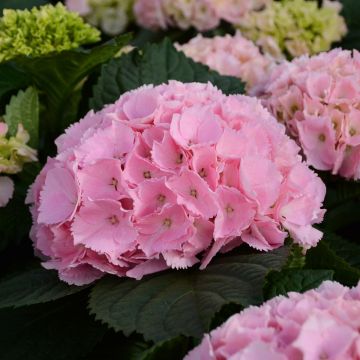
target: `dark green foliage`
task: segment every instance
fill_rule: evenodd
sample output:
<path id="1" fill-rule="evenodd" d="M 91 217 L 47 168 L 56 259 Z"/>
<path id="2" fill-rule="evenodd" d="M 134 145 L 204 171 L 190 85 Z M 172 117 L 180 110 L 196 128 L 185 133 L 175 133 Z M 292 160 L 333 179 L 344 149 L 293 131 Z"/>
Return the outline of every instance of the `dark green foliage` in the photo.
<path id="1" fill-rule="evenodd" d="M 271 272 L 267 277 L 264 289 L 264 295 L 266 300 L 279 295 L 286 295 L 289 291 L 304 292 L 311 289 L 316 288 L 325 280 L 332 280 L 334 271 L 330 270 L 323 270 L 301 269 L 286 269 L 288 270 L 276 271 Z"/>
<path id="2" fill-rule="evenodd" d="M 146 340 L 163 341 L 179 335 L 201 337 L 204 332 L 209 330 L 211 321 L 214 315 L 226 304 L 232 303 L 247 306 L 251 304 L 260 304 L 263 300 L 262 288 L 266 274 L 271 270 L 280 270 L 285 263 L 288 255 L 288 248 L 284 247 L 276 251 L 260 254 L 224 256 L 213 261 L 206 270 L 200 271 L 195 268 L 185 271 L 168 272 L 146 277 L 140 281 L 135 281 L 130 279 L 121 281 L 116 278 L 107 278 L 99 282 L 92 290 L 90 300 L 90 311 L 95 314 L 96 318 L 108 324 L 117 331 L 121 331 L 126 335 L 136 332 L 142 334 Z"/>
<path id="3" fill-rule="evenodd" d="M 152 84 L 157 85 L 165 83 L 169 80 L 176 80 L 184 82 L 199 82 L 203 83 L 210 82 L 214 84 L 226 94 L 243 93 L 244 89 L 244 85 L 239 79 L 228 76 L 222 76 L 214 71 L 210 71 L 207 66 L 197 63 L 185 56 L 182 52 L 178 52 L 169 40 L 167 39 L 158 44 L 147 44 L 141 51 L 135 50 L 117 59 L 113 59 L 107 64 L 102 67 L 101 75 L 96 85 L 93 90 L 93 97 L 90 103 L 90 107 L 99 110 L 105 105 L 115 102 L 124 92 L 135 89 L 145 84 Z"/>

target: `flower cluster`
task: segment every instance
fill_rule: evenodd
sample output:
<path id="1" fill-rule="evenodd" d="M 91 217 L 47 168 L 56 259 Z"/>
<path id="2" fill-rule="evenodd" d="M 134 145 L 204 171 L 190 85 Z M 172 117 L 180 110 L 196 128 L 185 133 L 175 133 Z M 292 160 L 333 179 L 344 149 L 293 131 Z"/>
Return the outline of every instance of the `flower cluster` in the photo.
<path id="1" fill-rule="evenodd" d="M 29 135 L 20 124 L 18 127 L 17 135 L 7 138 L 8 126 L 4 123 L 0 121 L 0 174 L 14 174 L 20 172 L 24 164 L 28 162 L 37 161 L 36 155 L 36 151 L 25 144 L 29 141 Z M 14 187 L 12 180 L 8 177 L 1 176 L 0 179 L 0 207 L 5 206 L 11 198 L 13 193 Z"/>
<path id="2" fill-rule="evenodd" d="M 44 267 L 58 269 L 61 279 L 77 285 L 90 282 L 106 273 L 139 278 L 146 274 L 168 268 L 186 268 L 198 262 L 200 253 L 207 251 L 202 263 L 203 268 L 218 251 L 228 251 L 244 242 L 257 249 L 266 251 L 282 246 L 289 232 L 296 242 L 306 249 L 317 244 L 323 234 L 311 226 L 321 220 L 324 212 L 321 208 L 325 193 L 324 183 L 300 160 L 298 145 L 285 134 L 285 127 L 274 119 L 258 100 L 243 96 L 226 96 L 210 84 L 172 82 L 159 86 L 146 86 L 125 94 L 114 104 L 108 106 L 98 113 L 91 112 L 57 139 L 58 156 L 49 160 L 30 190 L 27 201 L 33 204 L 32 210 L 34 222 L 32 233 L 35 248 L 44 255 Z"/>
<path id="3" fill-rule="evenodd" d="M 347 178 L 360 179 L 360 91 L 359 87 L 360 77 L 360 55 L 357 51 L 353 52 L 336 49 L 330 52 L 311 57 L 304 56 L 289 63 L 284 63 L 275 68 L 270 76 L 260 88 L 266 106 L 279 120 L 285 122 L 291 135 L 298 139 L 309 164 L 319 170 L 332 170 L 333 174 L 339 174 Z"/>
<path id="4" fill-rule="evenodd" d="M 354 288 L 350 289 L 335 282 L 326 281 L 318 289 L 308 291 L 303 294 L 293 292 L 288 294 L 289 297 L 279 296 L 265 303 L 260 307 L 251 307 L 231 317 L 221 326 L 205 336 L 201 344 L 186 356 L 185 360 L 255 359 L 283 360 L 310 359 L 332 359 L 345 360 L 358 359 L 360 355 L 360 283 Z"/>
<path id="5" fill-rule="evenodd" d="M 213 38 L 206 38 L 199 34 L 189 42 L 182 45 L 176 44 L 177 49 L 184 52 L 186 56 L 191 57 L 194 61 L 202 63 L 217 71 L 223 75 L 228 75 L 237 77 L 246 82 L 248 90 L 262 82 L 269 72 L 274 62 L 268 57 L 263 55 L 255 44 L 245 38 L 238 32 L 233 36 L 229 35 L 223 36 L 217 36 Z"/>
<path id="6" fill-rule="evenodd" d="M 69 12 L 60 2 L 55 6 L 47 5 L 29 10 L 14 10 L 4 9 L 4 15 L 0 20 L 0 62 L 8 60 L 20 55 L 32 56 L 35 57 L 61 51 L 77 48 L 83 44 L 95 42 L 100 40 L 100 33 L 89 25 L 84 23 L 82 19 L 77 14 Z"/>
<path id="7" fill-rule="evenodd" d="M 262 11 L 252 12 L 246 14 L 242 19 L 238 27 L 245 37 L 254 41 L 267 53 L 276 58 L 286 57 L 291 58 L 305 54 L 314 54 L 329 50 L 332 43 L 338 41 L 345 35 L 347 30 L 344 18 L 339 15 L 341 8 L 341 4 L 336 1 L 323 0 L 323 6 L 319 7 L 316 0 L 309 1 L 305 0 L 284 0 L 277 2 L 273 2 Z"/>
<path id="8" fill-rule="evenodd" d="M 109 35 L 117 35 L 124 31 L 132 19 L 133 7 L 134 0 L 66 0 L 66 5 L 69 10 L 76 12 L 83 17 L 84 17 L 87 22 L 99 28 L 105 33 Z"/>
<path id="9" fill-rule="evenodd" d="M 135 18 L 140 26 L 155 30 L 162 29 L 166 29 L 170 27 L 178 27 L 182 29 L 186 29 L 193 27 L 200 31 L 210 30 L 218 26 L 221 20 L 225 20 L 231 23 L 237 23 L 241 17 L 249 11 L 261 8 L 272 0 L 179 0 L 175 1 L 171 0 L 136 0 L 134 7 Z"/>

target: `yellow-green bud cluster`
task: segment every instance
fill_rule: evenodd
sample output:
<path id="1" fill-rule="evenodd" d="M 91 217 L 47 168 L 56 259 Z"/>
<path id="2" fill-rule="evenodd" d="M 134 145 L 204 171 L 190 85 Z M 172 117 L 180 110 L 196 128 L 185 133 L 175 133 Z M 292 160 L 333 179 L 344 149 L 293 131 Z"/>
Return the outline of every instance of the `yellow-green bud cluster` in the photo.
<path id="1" fill-rule="evenodd" d="M 133 18 L 133 13 L 132 11 L 134 0 L 88 0 L 88 3 L 90 11 L 84 18 L 91 24 L 98 27 L 105 33 L 109 35 L 116 35 L 124 31 L 129 23 Z"/>
<path id="2" fill-rule="evenodd" d="M 14 10 L 6 9 L 0 21 L 0 62 L 8 60 L 21 55 L 36 57 L 49 54 L 77 48 L 84 44 L 96 42 L 100 40 L 100 32 L 88 24 L 85 24 L 82 18 L 78 14 L 68 11 L 60 2 L 55 6 L 51 5 L 47 5 L 29 10 Z"/>
<path id="3" fill-rule="evenodd" d="M 264 51 L 276 58 L 291 58 L 306 54 L 315 54 L 320 52 L 329 50 L 332 43 L 340 40 L 347 32 L 346 24 L 344 19 L 340 14 L 341 6 L 340 2 L 327 0 L 323 1 L 323 5 L 319 7 L 317 1 L 295 0 L 283 0 L 279 2 L 273 2 L 263 10 L 248 13 L 241 21 L 238 26 L 244 36 L 256 42 Z"/>

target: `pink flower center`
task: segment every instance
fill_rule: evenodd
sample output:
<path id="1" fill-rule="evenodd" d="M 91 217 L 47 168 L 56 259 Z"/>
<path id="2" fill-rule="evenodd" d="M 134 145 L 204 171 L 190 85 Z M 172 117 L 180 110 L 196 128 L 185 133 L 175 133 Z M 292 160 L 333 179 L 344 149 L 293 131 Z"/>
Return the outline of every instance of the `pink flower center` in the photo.
<path id="1" fill-rule="evenodd" d="M 113 177 L 111 180 L 111 181 L 110 185 L 114 187 L 117 192 L 118 188 L 118 180 Z"/>
<path id="2" fill-rule="evenodd" d="M 145 179 L 149 179 L 153 176 L 151 176 L 151 172 L 149 171 L 145 171 L 144 170 L 143 175 Z"/>
<path id="3" fill-rule="evenodd" d="M 226 213 L 228 214 L 232 214 L 234 211 L 233 207 L 232 207 L 229 205 L 228 204 L 225 208 Z"/>
<path id="4" fill-rule="evenodd" d="M 320 134 L 318 137 L 319 141 L 321 142 L 325 142 L 326 138 L 327 137 L 323 134 Z"/>
<path id="5" fill-rule="evenodd" d="M 190 195 L 195 198 L 197 199 L 198 195 L 198 193 L 196 189 L 190 189 Z"/>
<path id="6" fill-rule="evenodd" d="M 205 178 L 207 176 L 206 172 L 204 168 L 201 168 L 199 172 L 199 176 L 203 178 Z"/>
<path id="7" fill-rule="evenodd" d="M 115 225 L 119 224 L 119 220 L 117 216 L 115 215 L 113 215 L 108 218 L 108 219 L 111 224 L 111 225 Z"/>
<path id="8" fill-rule="evenodd" d="M 356 130 L 354 128 L 350 128 L 349 132 L 350 136 L 354 136 L 356 134 Z"/>
<path id="9" fill-rule="evenodd" d="M 183 162 L 183 154 L 178 154 L 176 161 L 176 164 L 182 164 Z"/>
<path id="10" fill-rule="evenodd" d="M 295 114 L 299 109 L 299 108 L 297 104 L 293 104 L 291 107 L 291 109 L 290 109 L 292 114 Z"/>
<path id="11" fill-rule="evenodd" d="M 165 202 L 166 198 L 166 196 L 162 194 L 159 194 L 157 198 L 158 202 L 162 204 Z"/>
<path id="12" fill-rule="evenodd" d="M 172 224 L 172 220 L 169 218 L 165 218 L 163 222 L 163 225 L 168 228 L 170 228 Z"/>

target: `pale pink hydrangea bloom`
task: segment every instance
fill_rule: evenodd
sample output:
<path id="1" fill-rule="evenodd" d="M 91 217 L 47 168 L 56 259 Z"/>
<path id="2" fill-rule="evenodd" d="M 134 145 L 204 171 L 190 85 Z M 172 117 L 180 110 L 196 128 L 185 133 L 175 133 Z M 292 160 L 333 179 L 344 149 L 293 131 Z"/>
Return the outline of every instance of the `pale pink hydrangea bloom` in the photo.
<path id="1" fill-rule="evenodd" d="M 252 42 L 244 38 L 239 31 L 233 36 L 229 35 L 223 36 L 217 36 L 213 38 L 206 38 L 199 34 L 184 45 L 176 44 L 177 49 L 184 52 L 186 56 L 191 57 L 194 61 L 202 63 L 217 71 L 223 75 L 235 76 L 246 82 L 249 91 L 264 80 L 270 71 L 271 67 L 275 65 L 274 61 L 269 57 L 262 54 L 257 46 Z"/>
<path id="2" fill-rule="evenodd" d="M 69 10 L 73 12 L 75 12 L 82 16 L 86 16 L 86 15 L 90 14 L 91 10 L 89 3 L 89 0 L 66 0 L 66 5 Z"/>
<path id="3" fill-rule="evenodd" d="M 263 84 L 256 89 L 256 93 L 262 96 L 267 107 L 279 120 L 287 125 L 290 134 L 296 138 L 301 146 L 306 157 L 308 164 L 319 170 L 329 170 L 346 178 L 360 179 L 360 53 L 356 50 L 352 53 L 346 50 L 336 49 L 313 57 L 304 56 L 296 59 L 291 62 L 285 62 L 277 67 Z"/>
<path id="4" fill-rule="evenodd" d="M 279 296 L 270 300 L 259 307 L 250 307 L 231 317 L 222 325 L 205 336 L 201 344 L 186 356 L 184 360 L 220 360 L 231 359 L 258 360 L 262 359 L 271 360 L 318 360 L 322 359 L 343 360 L 360 359 L 360 282 L 356 288 L 349 289 L 335 282 L 326 281 L 317 289 L 308 291 L 303 294 L 291 292 L 286 296 Z"/>
<path id="5" fill-rule="evenodd" d="M 211 0 L 212 3 L 216 10 L 218 17 L 232 24 L 237 24 L 244 15 L 252 11 L 261 9 L 272 2 L 274 0 Z"/>
<path id="6" fill-rule="evenodd" d="M 321 208 L 325 193 L 324 184 L 301 160 L 298 147 L 285 133 L 285 129 L 263 108 L 258 100 L 243 96 L 226 96 L 210 84 L 172 82 L 157 87 L 145 86 L 125 94 L 114 104 L 108 106 L 98 113 L 89 112 L 83 120 L 73 125 L 57 139 L 58 155 L 49 160 L 31 188 L 27 201 L 32 204 L 33 226 L 31 233 L 35 249 L 43 258 L 45 267 L 58 270 L 61 279 L 69 283 L 80 285 L 93 281 L 106 273 L 139 278 L 146 274 L 169 268 L 188 268 L 201 260 L 204 268 L 218 251 L 228 251 L 244 242 L 257 249 L 267 251 L 280 247 L 289 233 L 305 249 L 317 244 L 323 234 L 311 225 L 320 222 L 324 212 Z"/>
<path id="7" fill-rule="evenodd" d="M 14 184 L 12 180 L 9 177 L 5 176 L 0 176 L 0 207 L 2 207 L 6 206 L 10 199 L 12 198 L 14 190 Z"/>
<path id="8" fill-rule="evenodd" d="M 134 7 L 134 13 L 138 24 L 143 27 L 155 30 L 162 29 L 166 29 L 170 27 L 178 27 L 182 29 L 186 29 L 193 27 L 200 31 L 205 31 L 215 28 L 219 25 L 221 20 L 225 20 L 231 23 L 238 23 L 241 17 L 250 11 L 259 9 L 270 2 L 272 0 L 176 0 L 136 0 Z"/>

